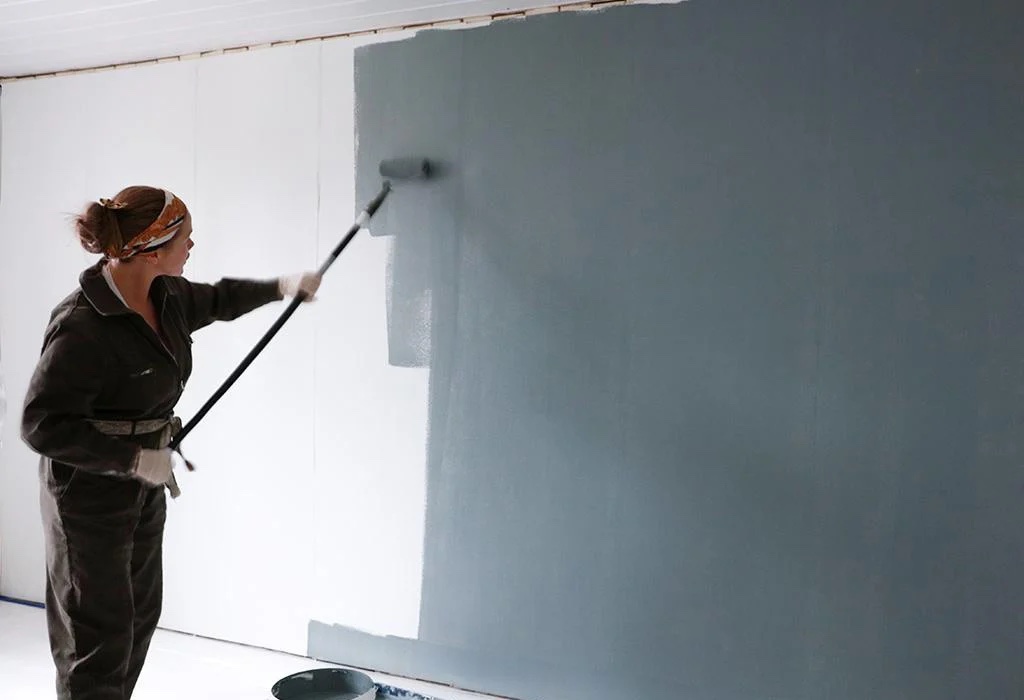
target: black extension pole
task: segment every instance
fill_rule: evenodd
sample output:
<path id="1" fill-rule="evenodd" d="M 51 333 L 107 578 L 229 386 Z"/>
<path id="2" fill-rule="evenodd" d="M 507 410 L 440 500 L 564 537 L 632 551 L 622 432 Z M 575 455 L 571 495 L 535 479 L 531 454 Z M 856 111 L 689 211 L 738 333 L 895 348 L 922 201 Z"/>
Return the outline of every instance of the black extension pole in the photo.
<path id="1" fill-rule="evenodd" d="M 172 450 L 180 451 L 180 444 L 217 402 L 238 379 L 304 301 L 305 295 L 300 292 L 290 303 L 281 315 L 239 365 L 195 415 L 172 440 L 169 446 Z M 355 235 L 369 220 L 381 205 L 391 190 L 390 182 L 385 181 L 380 191 L 357 218 L 344 237 L 331 253 L 318 270 L 318 274 L 322 277 Z"/>

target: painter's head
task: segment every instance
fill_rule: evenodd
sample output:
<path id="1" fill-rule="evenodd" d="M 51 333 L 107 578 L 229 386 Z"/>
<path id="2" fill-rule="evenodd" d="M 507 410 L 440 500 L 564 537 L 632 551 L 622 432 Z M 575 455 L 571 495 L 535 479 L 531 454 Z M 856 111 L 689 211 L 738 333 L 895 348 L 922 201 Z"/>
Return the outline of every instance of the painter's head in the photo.
<path id="1" fill-rule="evenodd" d="M 120 191 L 112 198 L 90 203 L 75 219 L 75 227 L 82 246 L 88 251 L 125 264 L 154 266 L 156 274 L 180 276 L 193 244 L 191 215 L 182 201 L 171 192 L 158 188 L 143 186 L 131 186 Z"/>

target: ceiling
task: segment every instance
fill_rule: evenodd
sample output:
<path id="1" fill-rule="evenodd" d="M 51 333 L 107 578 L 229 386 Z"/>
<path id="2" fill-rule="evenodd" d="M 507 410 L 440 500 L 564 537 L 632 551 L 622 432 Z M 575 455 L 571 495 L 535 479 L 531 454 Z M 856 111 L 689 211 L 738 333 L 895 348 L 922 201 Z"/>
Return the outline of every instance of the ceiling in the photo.
<path id="1" fill-rule="evenodd" d="M 0 77 L 14 77 L 105 66 L 239 47 L 463 18 L 500 14 L 564 3 L 572 0 L 121 0 L 0 0 Z"/>

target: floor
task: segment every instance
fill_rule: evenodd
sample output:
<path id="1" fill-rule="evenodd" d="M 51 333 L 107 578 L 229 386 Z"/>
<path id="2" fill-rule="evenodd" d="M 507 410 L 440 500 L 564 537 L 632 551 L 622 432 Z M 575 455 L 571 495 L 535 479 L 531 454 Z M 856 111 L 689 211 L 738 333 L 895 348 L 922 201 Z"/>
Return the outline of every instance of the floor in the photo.
<path id="1" fill-rule="evenodd" d="M 270 689 L 277 680 L 292 673 L 331 665 L 296 656 L 195 637 L 181 633 L 158 630 L 133 700 L 273 700 Z M 0 697 L 29 700 L 45 700 L 53 697 L 53 669 L 47 639 L 44 613 L 42 609 L 0 601 L 0 679 L 4 679 Z M 411 680 L 370 673 L 371 678 L 377 683 L 407 690 L 440 700 L 489 700 L 485 696 Z"/>

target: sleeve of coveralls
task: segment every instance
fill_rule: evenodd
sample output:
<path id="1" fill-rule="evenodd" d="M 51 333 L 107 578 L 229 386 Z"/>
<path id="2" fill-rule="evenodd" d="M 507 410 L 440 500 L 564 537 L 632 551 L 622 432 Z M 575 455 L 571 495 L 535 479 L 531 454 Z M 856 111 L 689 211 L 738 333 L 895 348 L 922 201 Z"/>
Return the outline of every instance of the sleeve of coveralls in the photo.
<path id="1" fill-rule="evenodd" d="M 53 460 L 95 473 L 131 472 L 138 450 L 137 446 L 99 432 L 87 420 L 93 416 L 93 403 L 101 390 L 108 360 L 94 340 L 58 324 L 45 340 L 42 354 L 30 382 L 24 405 L 21 428 L 22 438 L 36 452 Z"/>
<path id="2" fill-rule="evenodd" d="M 256 281 L 225 278 L 214 284 L 195 283 L 179 278 L 183 286 L 181 290 L 185 300 L 185 309 L 190 332 L 200 329 L 216 321 L 230 321 L 267 304 L 281 299 L 277 280 Z"/>

